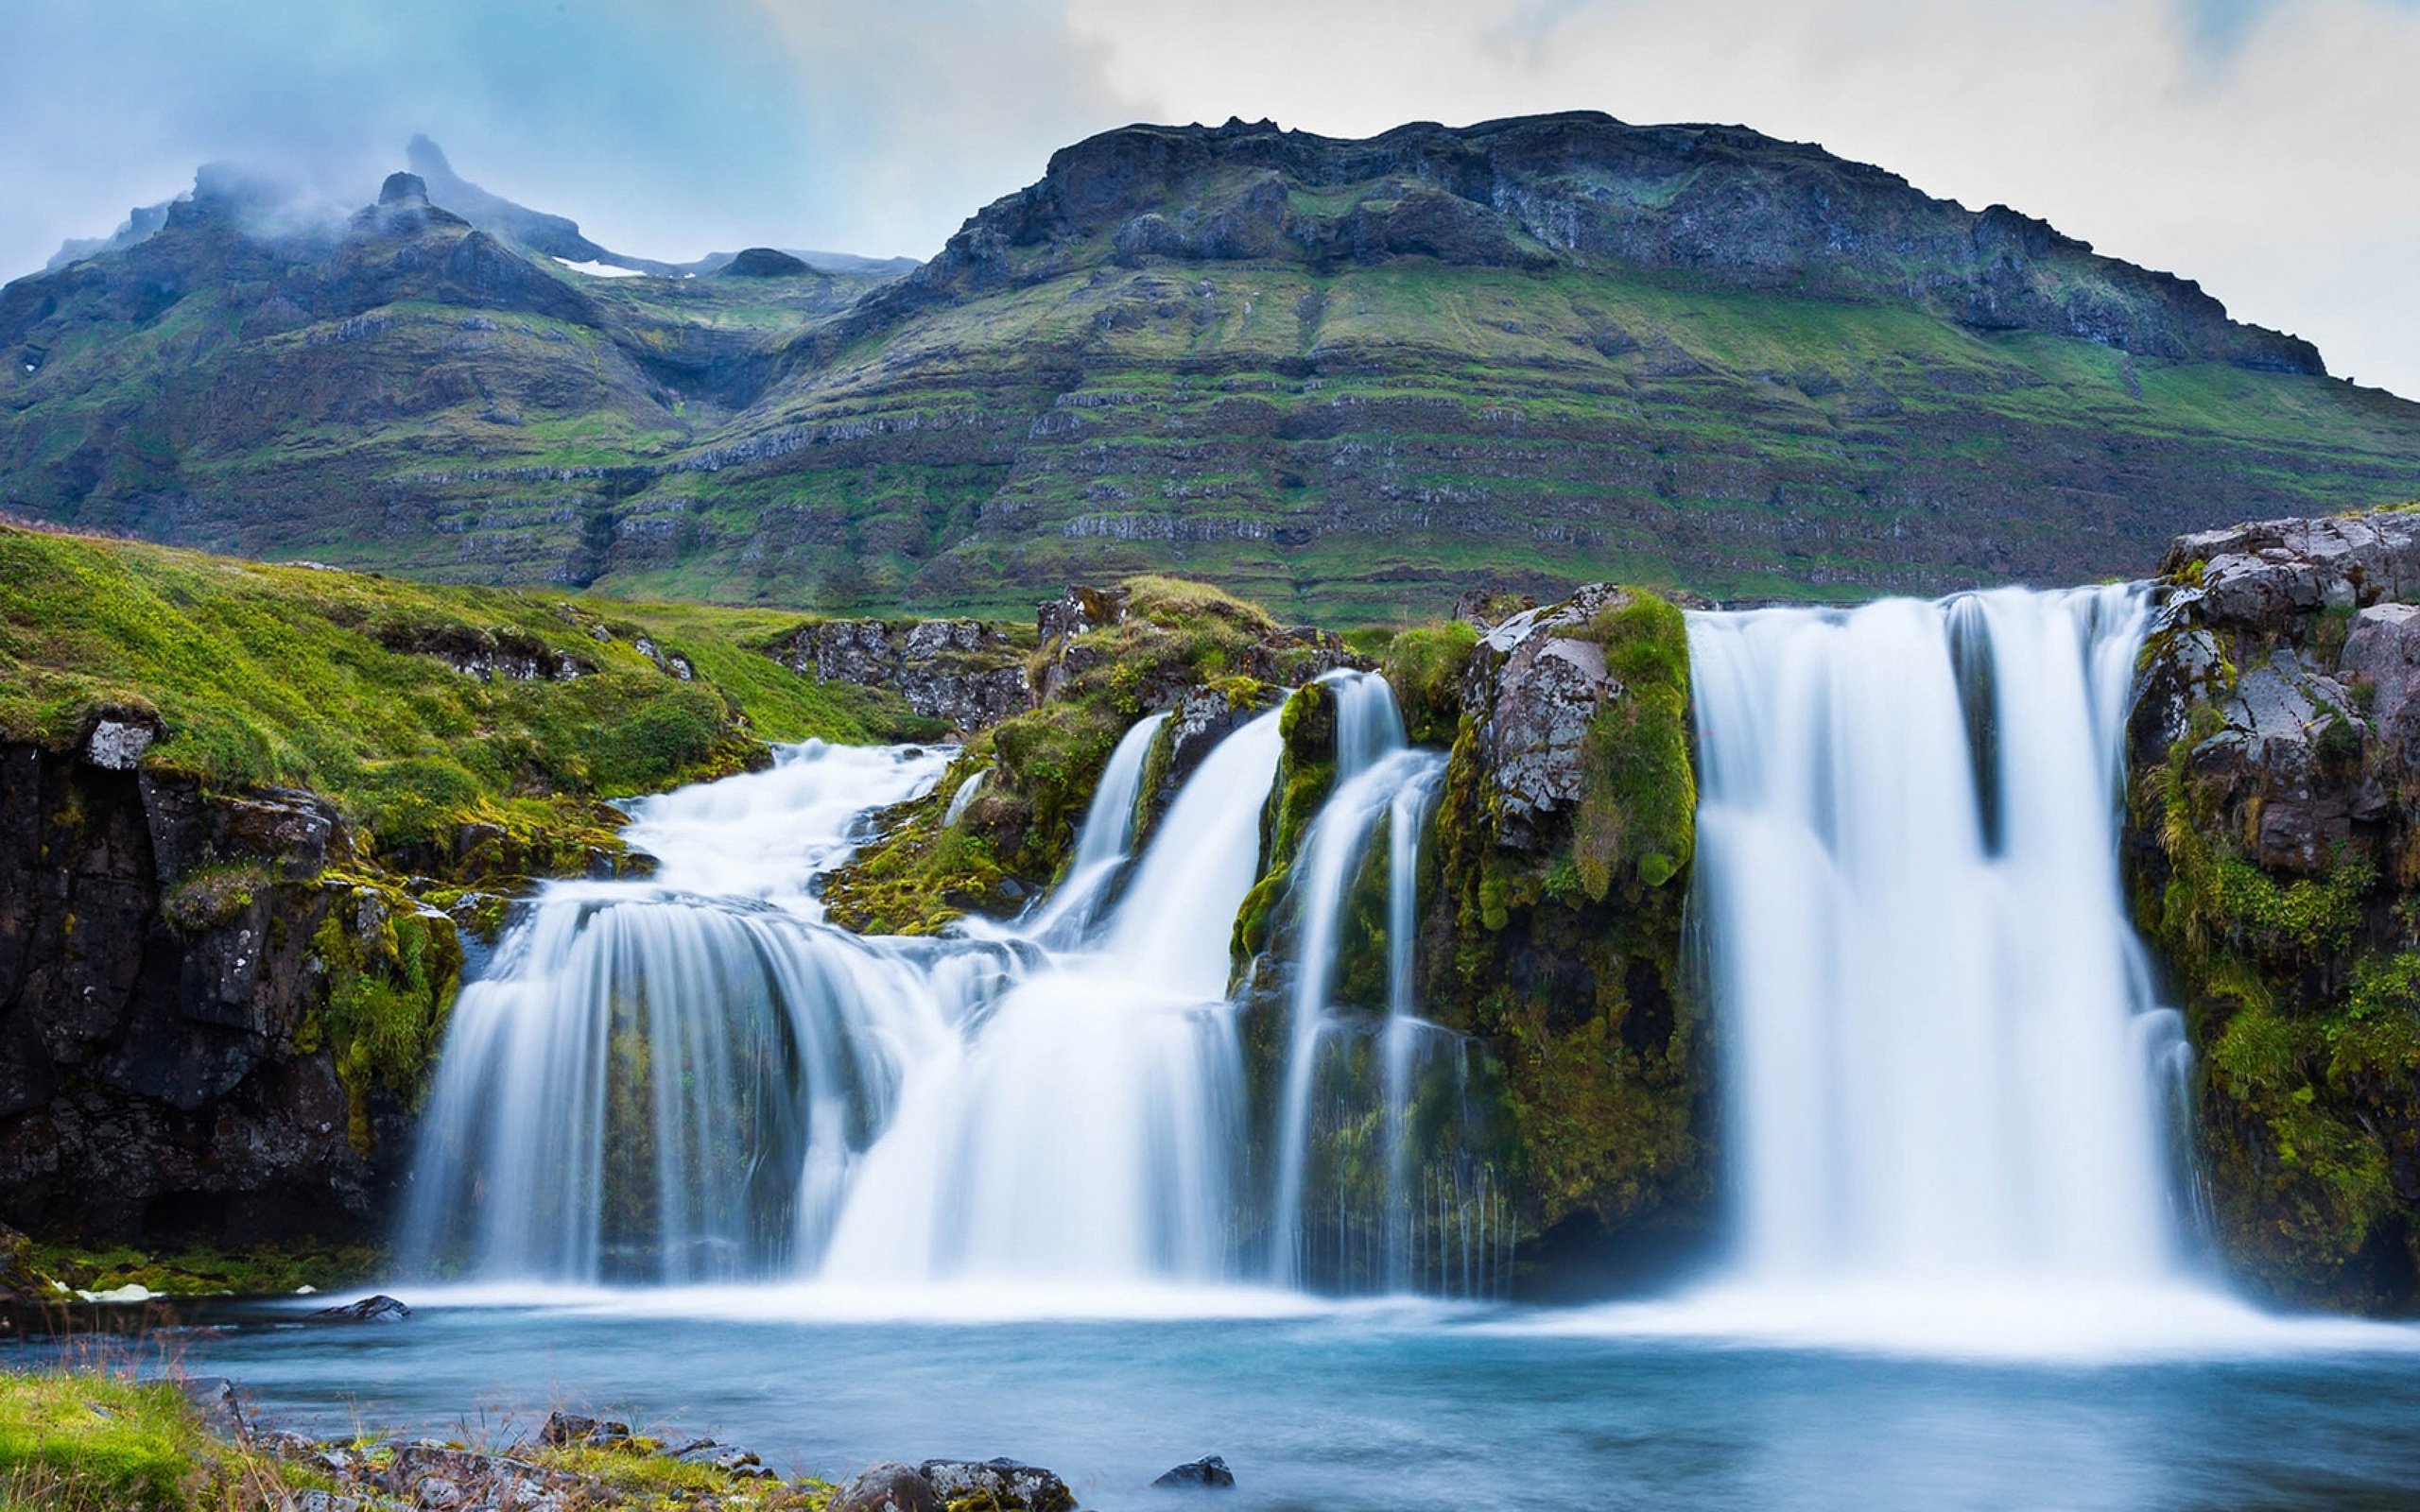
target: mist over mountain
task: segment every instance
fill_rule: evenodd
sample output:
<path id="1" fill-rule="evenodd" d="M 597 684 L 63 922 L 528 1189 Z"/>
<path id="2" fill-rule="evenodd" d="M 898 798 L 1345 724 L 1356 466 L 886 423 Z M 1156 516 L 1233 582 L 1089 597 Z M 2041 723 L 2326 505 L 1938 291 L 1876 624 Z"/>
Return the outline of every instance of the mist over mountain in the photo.
<path id="1" fill-rule="evenodd" d="M 1935 200 L 1889 172 L 1731 126 L 1637 127 L 1579 112 L 1336 140 L 1260 123 L 1123 129 L 1061 150 L 1037 182 L 981 210 L 925 266 L 763 247 L 678 266 L 627 256 L 461 178 L 424 137 L 372 207 L 321 215 L 229 169 L 0 292 L 0 505 L 31 516 L 235 551 L 311 557 L 448 579 L 546 582 L 747 601 L 1009 608 L 1071 576 L 1175 566 L 1326 617 L 1385 617 L 1435 605 L 1478 576 L 1537 588 L 1606 576 L 1739 595 L 1844 595 L 2142 573 L 2176 533 L 2249 516 L 2337 508 L 2420 494 L 2420 406 L 2333 380 L 2309 343 L 2238 322 L 2190 281 L 2110 259 L 2019 211 Z"/>

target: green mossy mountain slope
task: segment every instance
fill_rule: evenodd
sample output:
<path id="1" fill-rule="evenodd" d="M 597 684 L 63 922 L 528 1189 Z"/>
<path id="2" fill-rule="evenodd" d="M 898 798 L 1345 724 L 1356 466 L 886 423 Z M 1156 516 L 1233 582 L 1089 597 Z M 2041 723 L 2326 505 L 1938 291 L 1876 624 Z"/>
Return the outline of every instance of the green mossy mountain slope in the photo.
<path id="1" fill-rule="evenodd" d="M 798 615 L 678 606 L 642 606 L 501 590 L 445 588 L 302 566 L 271 566 L 184 551 L 0 525 L 0 739 L 66 748 L 104 712 L 164 726 L 144 762 L 228 788 L 271 784 L 315 791 L 368 831 L 373 852 L 451 846 L 466 823 L 495 828 L 499 869 L 544 873 L 619 818 L 598 803 L 752 765 L 767 741 L 862 740 L 931 732 L 894 694 L 802 678 L 763 651 Z"/>
<path id="2" fill-rule="evenodd" d="M 215 172 L 149 235 L 8 285 L 0 306 L 0 506 L 42 518 L 250 554 L 298 554 L 437 579 L 596 586 L 617 595 L 1013 614 L 1062 583 L 1174 569 L 1334 625 L 1431 618 L 1474 580 L 1549 593 L 1598 577 L 1741 596 L 1851 597 L 2014 579 L 2076 581 L 2144 571 L 2173 534 L 2232 519 L 2332 511 L 2420 488 L 2420 406 L 2329 379 L 2307 344 L 2235 322 L 2193 284 L 2116 262 L 2002 206 L 1973 214 L 1874 169 L 1733 127 L 1638 127 L 1577 113 L 1336 141 L 1267 125 L 1124 129 L 1065 149 L 1037 184 L 987 208 L 913 275 L 858 266 L 752 277 L 593 277 L 539 249 L 532 217 L 450 177 L 400 183 L 344 226 L 262 236 L 260 188 Z"/>

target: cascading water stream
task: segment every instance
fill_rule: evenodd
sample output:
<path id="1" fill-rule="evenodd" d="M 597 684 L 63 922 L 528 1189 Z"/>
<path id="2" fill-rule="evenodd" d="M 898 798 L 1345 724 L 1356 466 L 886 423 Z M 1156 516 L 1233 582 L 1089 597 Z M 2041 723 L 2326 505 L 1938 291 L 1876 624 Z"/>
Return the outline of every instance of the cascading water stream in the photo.
<path id="1" fill-rule="evenodd" d="M 1130 858 L 1134 836 L 1144 768 L 1168 715 L 1160 711 L 1146 716 L 1128 730 L 1113 750 L 1081 827 L 1065 879 L 1038 910 L 1011 932 L 1062 948 L 1075 944 L 1098 914 L 1099 906 Z"/>
<path id="2" fill-rule="evenodd" d="M 2178 1230 L 2170 1212 L 2162 1084 L 2182 1063 L 2177 1017 L 2152 1000 L 2144 954 L 2127 921 L 2117 868 L 2120 729 L 2145 612 L 2138 590 L 2111 588 L 2048 594 L 2005 589 L 1931 604 L 1889 600 L 1848 612 L 1782 610 L 1692 615 L 1690 640 L 1701 767 L 1697 902 L 1708 982 L 1720 1028 L 1738 1224 L 1738 1281 L 1747 1288 L 1841 1283 L 1888 1289 L 2155 1285 L 2179 1275 Z"/>
<path id="3" fill-rule="evenodd" d="M 826 1279 L 884 1286 L 958 1279 L 1068 1282 L 1086 1279 L 1213 1280 L 1229 1273 L 1230 1151 L 1241 1104 L 1242 1067 L 1226 1002 L 1229 924 L 1256 876 L 1260 813 L 1279 762 L 1278 713 L 1258 716 L 1217 746 L 1178 795 L 1098 946 L 1051 961 L 990 1005 L 976 1033 L 954 1040 L 914 1071 L 890 1128 L 857 1176 L 821 1272 Z"/>
<path id="4" fill-rule="evenodd" d="M 1465 1160 L 1441 1181 L 1413 1157 L 1409 1116 L 1424 1061 L 1450 1087 L 1457 1119 L 1471 1117 L 1462 1038 L 1418 1018 L 1411 987 L 1420 837 L 1443 771 L 1443 754 L 1409 747 L 1390 686 L 1374 674 L 1339 673 L 1322 679 L 1336 701 L 1336 785 L 1305 834 L 1288 892 L 1295 941 L 1277 1107 L 1270 1213 L 1270 1273 L 1279 1284 L 1487 1293 L 1502 1284 L 1501 1248 L 1511 1238 L 1494 1192 L 1484 1188 L 1484 1168 Z M 1382 1002 L 1340 1005 L 1334 996 L 1355 895 L 1374 881 L 1383 886 L 1384 994 Z M 1469 1263 L 1452 1267 L 1442 1260 L 1447 1233 L 1458 1247 L 1468 1239 Z M 1368 1119 L 1375 1124 L 1374 1148 L 1354 1140 L 1352 1130 Z M 1383 840 L 1386 860 L 1374 878 L 1370 850 Z M 1313 1151 L 1324 1110 L 1327 1151 Z M 1374 1010 L 1384 1017 L 1374 1034 L 1359 1026 Z M 1435 1247 L 1441 1257 L 1432 1269 L 1423 1247 Z"/>
<path id="5" fill-rule="evenodd" d="M 433 1084 L 398 1249 L 408 1270 L 457 1269 L 491 1278 L 713 1280 L 770 1273 L 791 1262 L 793 1233 L 815 1225 L 816 1190 L 795 1181 L 800 1171 L 839 1160 L 879 1126 L 897 1079 L 899 1025 L 941 1022 L 936 979 L 905 954 L 821 925 L 804 890 L 809 875 L 846 849 L 845 831 L 866 806 L 907 799 L 939 775 L 939 755 L 810 746 L 787 754 L 769 771 L 635 802 L 625 838 L 659 860 L 653 880 L 551 884 L 506 938 L 485 975 L 461 991 Z"/>

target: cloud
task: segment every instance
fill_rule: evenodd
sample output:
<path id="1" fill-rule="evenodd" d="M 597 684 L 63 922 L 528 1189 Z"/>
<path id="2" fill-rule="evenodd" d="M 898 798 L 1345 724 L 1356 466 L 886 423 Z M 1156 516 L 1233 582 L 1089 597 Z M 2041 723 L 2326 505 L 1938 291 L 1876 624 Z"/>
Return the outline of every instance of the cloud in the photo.
<path id="1" fill-rule="evenodd" d="M 928 254 L 975 204 L 1035 178 L 1049 147 L 1117 115 L 1115 100 L 1049 0 L 947 0 L 908 8 L 870 0 L 419 0 L 409 4 L 328 4 L 323 0 L 9 0 L 0 17 L 0 268 L 35 266 L 64 236 L 104 232 L 130 206 L 180 191 L 201 160 L 241 160 L 362 202 L 419 130 L 443 144 L 459 171 L 497 192 L 578 218 L 600 242 L 641 254 L 684 256 L 762 241 Z"/>
<path id="2" fill-rule="evenodd" d="M 1131 120 L 1258 118 L 1336 134 L 1367 134 L 1410 119 L 1467 121 L 1538 111 L 1598 108 L 1632 120 L 1732 120 L 1886 165 L 1936 195 L 2019 206 L 2120 256 L 2198 278 L 2239 316 L 2318 340 L 2334 368 L 2420 396 L 2420 198 L 2409 193 L 2420 126 L 2405 100 L 2420 68 L 2420 5 L 2411 0 L 7 0 L 0 16 L 0 272 L 34 267 L 64 236 L 103 233 L 132 205 L 174 194 L 206 158 L 271 167 L 348 203 L 367 198 L 413 131 L 429 131 L 466 176 L 532 205 L 572 215 L 608 247 L 665 258 L 759 243 L 925 255 L 979 204 L 1035 179 L 1056 146 Z"/>

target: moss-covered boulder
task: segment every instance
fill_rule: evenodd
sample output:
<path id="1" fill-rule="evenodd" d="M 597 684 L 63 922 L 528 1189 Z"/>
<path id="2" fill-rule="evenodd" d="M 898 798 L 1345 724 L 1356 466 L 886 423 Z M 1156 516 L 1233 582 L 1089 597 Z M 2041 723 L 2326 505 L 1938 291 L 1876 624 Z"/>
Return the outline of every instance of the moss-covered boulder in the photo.
<path id="1" fill-rule="evenodd" d="M 1054 882 L 1065 865 L 1108 758 L 1126 730 L 1153 710 L 1172 713 L 1147 762 L 1142 810 L 1146 832 L 1185 777 L 1222 735 L 1294 685 L 1357 661 L 1333 634 L 1281 627 L 1262 610 L 1213 587 L 1145 576 L 1109 590 L 1077 588 L 1039 608 L 1030 680 L 1039 703 L 972 735 L 932 793 L 874 816 L 875 840 L 824 880 L 824 902 L 834 921 L 866 933 L 930 933 L 968 914 L 1013 915 Z"/>
<path id="2" fill-rule="evenodd" d="M 2164 564 L 2128 735 L 2132 782 L 2126 861 L 2138 922 L 2169 966 L 2196 1057 L 2191 1147 L 2221 1256 L 2250 1284 L 2284 1299 L 2383 1314 L 2420 1307 L 2420 849 L 2410 668 L 2420 662 L 2408 598 L 2420 595 L 2420 517 L 2394 512 L 2340 520 L 2274 522 L 2182 540 Z"/>
<path id="3" fill-rule="evenodd" d="M 1683 918 L 1694 850 L 1695 786 L 1687 732 L 1688 665 L 1685 627 L 1678 608 L 1650 593 L 1596 585 L 1559 604 L 1523 611 L 1474 637 L 1458 693 L 1455 735 L 1435 826 L 1437 885 L 1428 900 L 1419 958 L 1420 993 L 1433 1018 L 1493 1045 L 1513 1131 L 1518 1219 L 1525 1236 L 1548 1250 L 1616 1248 L 1633 1258 L 1693 1237 L 1706 1221 L 1713 1193 L 1706 1024 L 1684 970 Z M 1391 671 L 1416 660 L 1390 657 Z"/>

